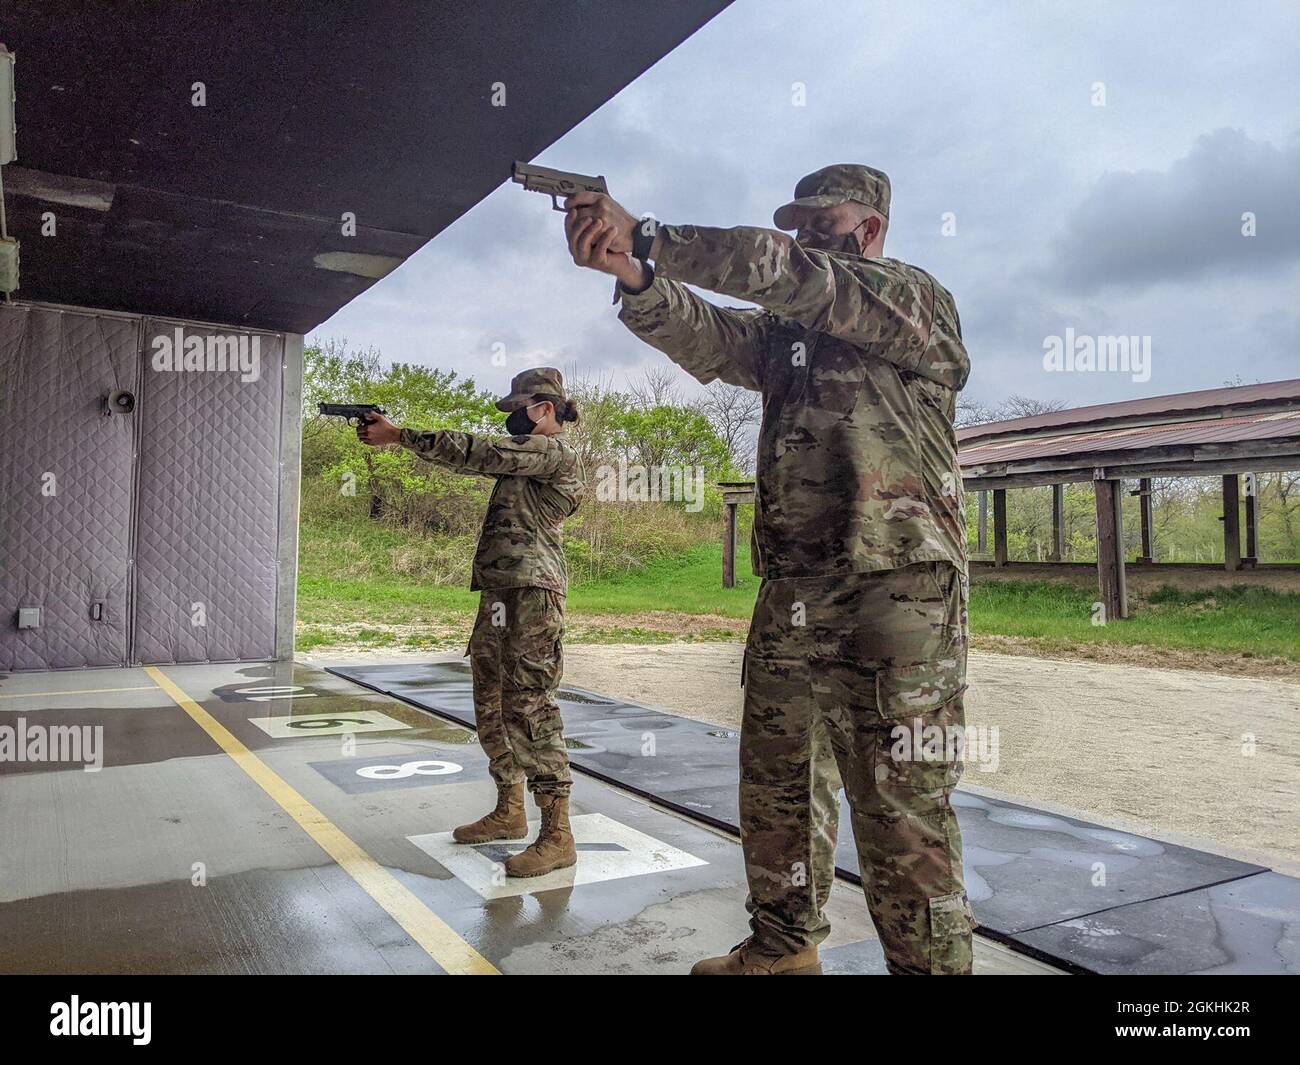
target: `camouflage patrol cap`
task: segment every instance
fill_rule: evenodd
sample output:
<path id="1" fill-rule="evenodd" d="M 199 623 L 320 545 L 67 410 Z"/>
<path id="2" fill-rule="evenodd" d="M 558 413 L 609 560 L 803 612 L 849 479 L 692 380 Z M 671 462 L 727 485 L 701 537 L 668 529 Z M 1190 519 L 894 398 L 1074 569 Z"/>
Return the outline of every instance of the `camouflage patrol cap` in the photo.
<path id="1" fill-rule="evenodd" d="M 566 397 L 562 375 L 559 369 L 547 367 L 538 367 L 521 372 L 512 379 L 510 393 L 496 402 L 497 410 L 509 412 L 534 404 L 536 395 L 543 395 L 561 400 Z"/>
<path id="2" fill-rule="evenodd" d="M 821 169 L 804 177 L 797 183 L 793 200 L 776 209 L 773 218 L 778 229 L 796 230 L 796 209 L 827 207 L 850 201 L 858 202 L 873 208 L 888 219 L 890 200 L 890 183 L 887 175 L 882 171 L 860 164 L 835 164 Z"/>

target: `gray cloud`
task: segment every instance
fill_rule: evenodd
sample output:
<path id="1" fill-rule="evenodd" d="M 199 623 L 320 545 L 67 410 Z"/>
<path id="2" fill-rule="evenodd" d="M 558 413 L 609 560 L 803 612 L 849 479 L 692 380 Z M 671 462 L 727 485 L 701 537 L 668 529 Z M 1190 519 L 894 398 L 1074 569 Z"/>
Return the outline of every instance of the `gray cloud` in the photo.
<path id="1" fill-rule="evenodd" d="M 1199 138 L 1189 153 L 1164 169 L 1104 173 L 1067 220 L 1064 235 L 1055 241 L 1047 274 L 1063 286 L 1092 292 L 1108 286 L 1145 287 L 1159 282 L 1204 276 L 1220 271 L 1260 273 L 1276 269 L 1280 263 L 1300 258 L 1300 213 L 1297 209 L 1297 184 L 1300 179 L 1300 137 L 1282 148 L 1250 137 L 1242 130 L 1222 128 Z M 1256 236 L 1243 236 L 1243 214 L 1255 215 Z"/>
<path id="2" fill-rule="evenodd" d="M 1238 373 L 1248 380 L 1295 376 L 1299 265 L 1286 249 L 1295 243 L 1295 103 L 1300 87 L 1291 43 L 1300 31 L 1300 9 L 1262 0 L 1239 0 L 1229 20 L 1211 0 L 1186 0 L 1173 20 L 1167 6 L 1096 0 L 1085 6 L 894 0 L 739 0 L 538 158 L 547 165 L 605 175 L 626 206 L 671 221 L 710 225 L 767 224 L 800 175 L 825 163 L 856 159 L 885 168 L 895 186 L 887 253 L 928 269 L 955 294 L 974 368 L 968 392 L 991 403 L 1014 392 L 1080 404 L 1216 386 Z M 379 348 L 388 359 L 433 363 L 471 375 L 483 388 L 504 388 L 513 372 L 542 358 L 621 385 L 664 357 L 623 330 L 610 303 L 611 279 L 574 268 L 563 245 L 561 219 L 546 199 L 507 184 L 317 331 Z M 1066 377 L 1042 371 L 1043 338 L 1068 328 L 1095 334 L 1150 334 L 1154 342 L 1153 380 L 1140 386 L 1121 376 Z M 1242 210 L 1257 211 L 1260 235 L 1250 242 L 1238 235 Z M 1107 106 L 1092 107 L 1089 91 L 1096 80 L 1107 85 Z M 956 235 L 940 234 L 945 211 L 957 217 Z M 795 81 L 807 86 L 806 107 L 791 102 Z M 507 366 L 490 362 L 494 343 L 505 345 Z"/>

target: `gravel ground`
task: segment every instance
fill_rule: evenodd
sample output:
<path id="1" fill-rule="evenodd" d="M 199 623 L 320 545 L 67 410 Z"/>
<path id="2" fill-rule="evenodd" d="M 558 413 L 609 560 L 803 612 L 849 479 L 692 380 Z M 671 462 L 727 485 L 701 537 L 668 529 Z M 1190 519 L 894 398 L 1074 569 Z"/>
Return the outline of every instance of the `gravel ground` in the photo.
<path id="1" fill-rule="evenodd" d="M 1000 795 L 1054 812 L 1078 815 L 1115 827 L 1272 866 L 1300 876 L 1300 683 L 1285 677 L 1234 675 L 1145 665 L 1029 657 L 1019 647 L 1014 655 L 972 651 L 969 666 L 968 724 L 997 730 L 997 767 L 969 766 L 961 784 L 970 790 Z M 739 678 L 741 643 L 733 642 L 643 644 L 567 644 L 565 682 L 732 728 L 739 728 L 742 700 Z M 305 663 L 429 660 L 438 654 L 335 647 L 297 655 Z"/>
<path id="2" fill-rule="evenodd" d="M 1300 875 L 1300 683 L 1119 664 L 1066 661 L 972 652 L 969 669 L 968 724 L 997 730 L 997 768 L 969 767 L 962 785 L 1059 811 L 1075 813 L 1147 835 L 1255 860 Z M 566 647 L 566 682 L 734 728 L 739 726 L 742 698 L 738 680 L 742 646 L 731 643 L 645 645 L 579 645 Z"/>

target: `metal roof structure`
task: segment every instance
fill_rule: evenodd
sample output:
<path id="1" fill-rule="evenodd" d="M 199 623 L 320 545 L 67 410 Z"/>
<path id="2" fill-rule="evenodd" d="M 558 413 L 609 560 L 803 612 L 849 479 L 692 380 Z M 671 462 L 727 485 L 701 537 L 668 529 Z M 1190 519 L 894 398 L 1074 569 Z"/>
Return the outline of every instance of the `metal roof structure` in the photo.
<path id="1" fill-rule="evenodd" d="M 1300 379 L 1210 390 L 1066 410 L 1038 416 L 968 427 L 958 431 L 960 465 L 968 489 L 1019 487 L 1101 479 L 1161 475 L 1210 475 L 1239 472 L 1300 469 Z"/>
<path id="2" fill-rule="evenodd" d="M 1290 409 L 1300 404 L 1300 378 L 1290 380 L 1203 390 L 1067 409 L 1028 417 L 963 427 L 957 430 L 957 439 L 961 444 L 1013 435 L 1023 438 L 1070 427 L 1106 425 L 1112 427 L 1128 424 L 1154 425 L 1164 421 L 1222 418 L 1245 411 L 1265 409 Z"/>
<path id="3" fill-rule="evenodd" d="M 662 0 L 654 4 L 611 4 L 558 0 L 547 3 L 394 3 L 372 0 L 303 4 L 205 2 L 147 5 L 10 0 L 5 6 L 0 39 L 17 57 L 17 160 L 3 172 L 9 232 L 23 243 L 20 298 L 305 333 L 381 278 L 509 178 L 511 161 L 531 159 L 603 104 L 725 7 L 730 0 Z M 355 236 L 341 232 L 345 211 L 355 216 Z M 505 107 L 492 103 L 498 83 L 505 88 Z"/>

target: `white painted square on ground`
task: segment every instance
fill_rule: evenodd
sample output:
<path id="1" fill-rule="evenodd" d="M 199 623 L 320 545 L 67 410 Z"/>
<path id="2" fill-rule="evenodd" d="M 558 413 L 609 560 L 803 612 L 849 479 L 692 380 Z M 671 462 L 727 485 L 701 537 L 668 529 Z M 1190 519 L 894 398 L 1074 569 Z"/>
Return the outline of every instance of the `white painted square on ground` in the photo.
<path id="1" fill-rule="evenodd" d="M 375 710 L 364 710 L 344 713 L 252 718 L 247 720 L 274 738 L 290 738 L 294 737 L 397 730 L 404 730 L 413 727 Z"/>
<path id="2" fill-rule="evenodd" d="M 540 821 L 529 820 L 529 840 L 469 845 L 454 842 L 451 831 L 407 838 L 487 900 L 705 865 L 706 861 L 667 844 L 599 813 L 573 816 L 571 825 L 578 851 L 577 865 L 534 878 L 511 878 L 504 875 L 503 860 L 525 848 L 536 837 Z"/>

